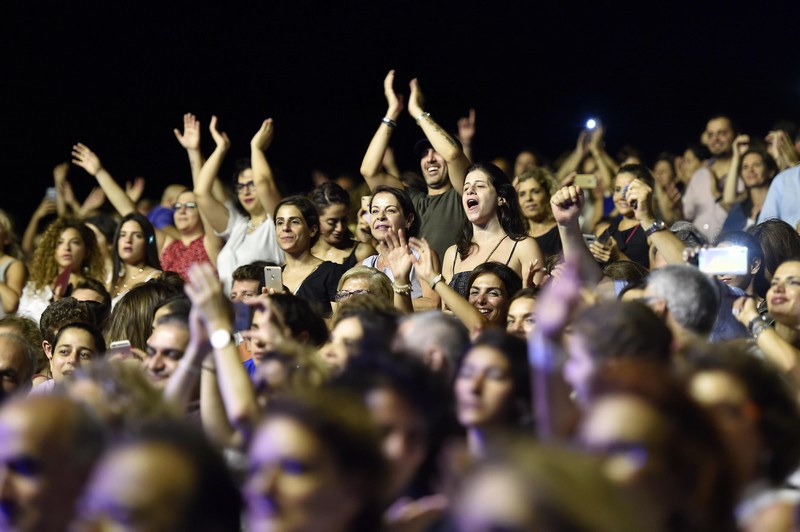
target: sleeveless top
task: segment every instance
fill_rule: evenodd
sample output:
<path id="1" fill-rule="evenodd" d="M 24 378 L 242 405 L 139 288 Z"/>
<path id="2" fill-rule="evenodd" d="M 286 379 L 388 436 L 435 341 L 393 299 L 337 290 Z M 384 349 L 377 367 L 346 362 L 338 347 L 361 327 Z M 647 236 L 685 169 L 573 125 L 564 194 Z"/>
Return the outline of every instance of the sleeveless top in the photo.
<path id="1" fill-rule="evenodd" d="M 627 256 L 631 260 L 640 264 L 649 270 L 649 246 L 643 229 L 637 224 L 633 228 L 623 231 L 618 230 L 621 219 L 614 219 L 604 233 L 608 233 L 614 238 L 617 243 L 619 250 Z"/>
<path id="2" fill-rule="evenodd" d="M 473 271 L 471 270 L 455 273 L 456 262 L 458 257 L 458 251 L 454 255 L 452 270 L 452 276 L 449 285 L 453 290 L 460 294 L 463 298 L 468 299 L 469 291 L 469 278 Z M 499 246 L 508 236 L 507 234 L 506 236 L 502 238 L 488 256 L 485 262 L 490 262 L 492 254 L 496 251 Z M 507 267 L 517 247 L 518 241 L 515 241 L 511 251 L 505 263 Z"/>
<path id="3" fill-rule="evenodd" d="M 173 271 L 179 274 L 184 280 L 188 282 L 188 270 L 193 263 L 212 263 L 204 246 L 204 236 L 201 235 L 186 246 L 179 240 L 174 240 L 163 249 L 160 261 L 163 271 Z"/>

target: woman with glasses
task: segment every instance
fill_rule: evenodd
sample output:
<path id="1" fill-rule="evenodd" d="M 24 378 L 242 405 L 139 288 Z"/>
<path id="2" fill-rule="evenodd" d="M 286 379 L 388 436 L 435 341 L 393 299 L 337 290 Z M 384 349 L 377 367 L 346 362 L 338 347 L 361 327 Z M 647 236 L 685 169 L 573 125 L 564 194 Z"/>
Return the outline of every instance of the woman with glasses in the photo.
<path id="1" fill-rule="evenodd" d="M 272 170 L 266 158 L 264 151 L 272 141 L 274 130 L 272 119 L 265 120 L 250 142 L 251 154 L 249 164 L 238 167 L 234 177 L 234 187 L 237 203 L 230 201 L 223 202 L 213 194 L 212 189 L 222 162 L 230 147 L 230 140 L 226 133 L 217 130 L 217 117 L 211 117 L 210 130 L 217 147 L 203 165 L 197 177 L 194 189 L 200 211 L 208 220 L 214 231 L 226 241 L 217 255 L 216 266 L 226 294 L 230 292 L 232 272 L 239 266 L 259 260 L 263 260 L 276 264 L 284 264 L 284 254 L 278 243 L 275 225 L 271 214 L 281 199 L 281 195 L 274 180 Z"/>
<path id="2" fill-rule="evenodd" d="M 222 239 L 213 232 L 210 225 L 199 212 L 197 200 L 193 191 L 185 190 L 178 195 L 173 214 L 174 225 L 177 231 L 177 237 L 171 234 L 154 227 L 154 234 L 162 271 L 174 271 L 186 280 L 186 273 L 190 265 L 196 262 L 207 262 L 213 265 L 223 243 Z M 73 147 L 73 162 L 95 177 L 109 200 L 121 216 L 125 217 L 136 211 L 136 205 L 114 178 L 102 165 L 98 156 L 86 146 L 79 143 Z"/>

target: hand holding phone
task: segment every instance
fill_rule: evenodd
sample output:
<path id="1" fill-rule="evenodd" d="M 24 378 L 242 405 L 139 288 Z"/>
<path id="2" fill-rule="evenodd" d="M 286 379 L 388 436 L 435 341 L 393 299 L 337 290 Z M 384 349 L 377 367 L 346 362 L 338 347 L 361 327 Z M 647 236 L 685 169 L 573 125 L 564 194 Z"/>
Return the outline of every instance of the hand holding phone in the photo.
<path id="1" fill-rule="evenodd" d="M 282 279 L 282 270 L 280 266 L 265 266 L 264 268 L 265 286 L 268 291 L 271 289 L 278 293 L 283 292 L 284 289 Z"/>
<path id="2" fill-rule="evenodd" d="M 129 358 L 132 356 L 131 345 L 129 340 L 119 340 L 119 341 L 110 342 L 108 352 L 109 358 L 113 357 L 116 359 L 122 359 L 124 360 Z"/>
<path id="3" fill-rule="evenodd" d="M 597 187 L 597 179 L 596 175 L 592 174 L 577 174 L 574 178 L 573 184 L 583 189 L 592 189 Z"/>

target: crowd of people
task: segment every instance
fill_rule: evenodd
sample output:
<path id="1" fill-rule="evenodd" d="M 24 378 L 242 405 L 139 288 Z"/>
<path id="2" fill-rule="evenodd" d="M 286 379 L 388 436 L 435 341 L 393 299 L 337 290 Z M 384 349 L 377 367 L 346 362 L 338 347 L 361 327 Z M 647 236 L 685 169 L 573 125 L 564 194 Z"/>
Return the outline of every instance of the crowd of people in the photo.
<path id="1" fill-rule="evenodd" d="M 581 132 L 574 148 L 550 160 L 534 148 L 521 149 L 515 159 L 476 160 L 472 141 L 479 130 L 474 109 L 449 131 L 425 106 L 421 83 L 411 79 L 407 101 L 397 91 L 394 70 L 383 83 L 387 109 L 359 164 L 363 180 L 323 178 L 307 191 L 289 194 L 268 159 L 275 130 L 272 118 L 261 121 L 230 181 L 218 175 L 232 144 L 215 116 L 207 126 L 215 148 L 206 158 L 201 148 L 202 122 L 188 113 L 174 135 L 189 159 L 187 180 L 164 185 L 159 203 L 147 199 L 142 178 L 123 184 L 88 145 L 75 141 L 71 166 L 60 164 L 53 172 L 53 190 L 36 209 L 20 239 L 12 218 L 0 209 L 0 530 L 477 532 L 502 530 L 791 532 L 800 529 L 800 174 L 800 133 L 788 120 L 765 132 L 740 132 L 730 116 L 716 115 L 682 153 L 662 153 L 650 161 L 630 146 L 609 154 L 603 123 Z M 409 115 L 419 132 L 417 169 L 398 169 L 391 146 L 392 134 Z M 94 178 L 95 188 L 80 202 L 69 180 Z"/>

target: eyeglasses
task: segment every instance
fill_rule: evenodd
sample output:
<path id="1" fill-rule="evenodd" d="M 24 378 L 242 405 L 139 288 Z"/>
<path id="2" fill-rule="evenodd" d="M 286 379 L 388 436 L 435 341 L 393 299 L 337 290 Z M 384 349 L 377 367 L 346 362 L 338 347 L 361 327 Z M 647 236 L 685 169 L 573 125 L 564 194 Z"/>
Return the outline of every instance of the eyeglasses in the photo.
<path id="1" fill-rule="evenodd" d="M 255 185 L 254 181 L 249 181 L 245 183 L 237 183 L 236 185 L 236 189 L 237 193 L 240 193 L 245 191 L 246 190 L 254 190 L 255 186 Z"/>
<path id="2" fill-rule="evenodd" d="M 184 207 L 188 209 L 196 209 L 198 206 L 196 202 L 186 202 L 184 203 L 178 202 L 174 204 L 174 208 L 175 210 L 179 210 Z"/>
<path id="3" fill-rule="evenodd" d="M 336 292 L 335 297 L 335 301 L 337 302 L 348 299 L 353 295 L 362 294 L 370 294 L 372 290 L 361 289 L 355 290 L 350 291 L 346 290 L 340 290 Z"/>

